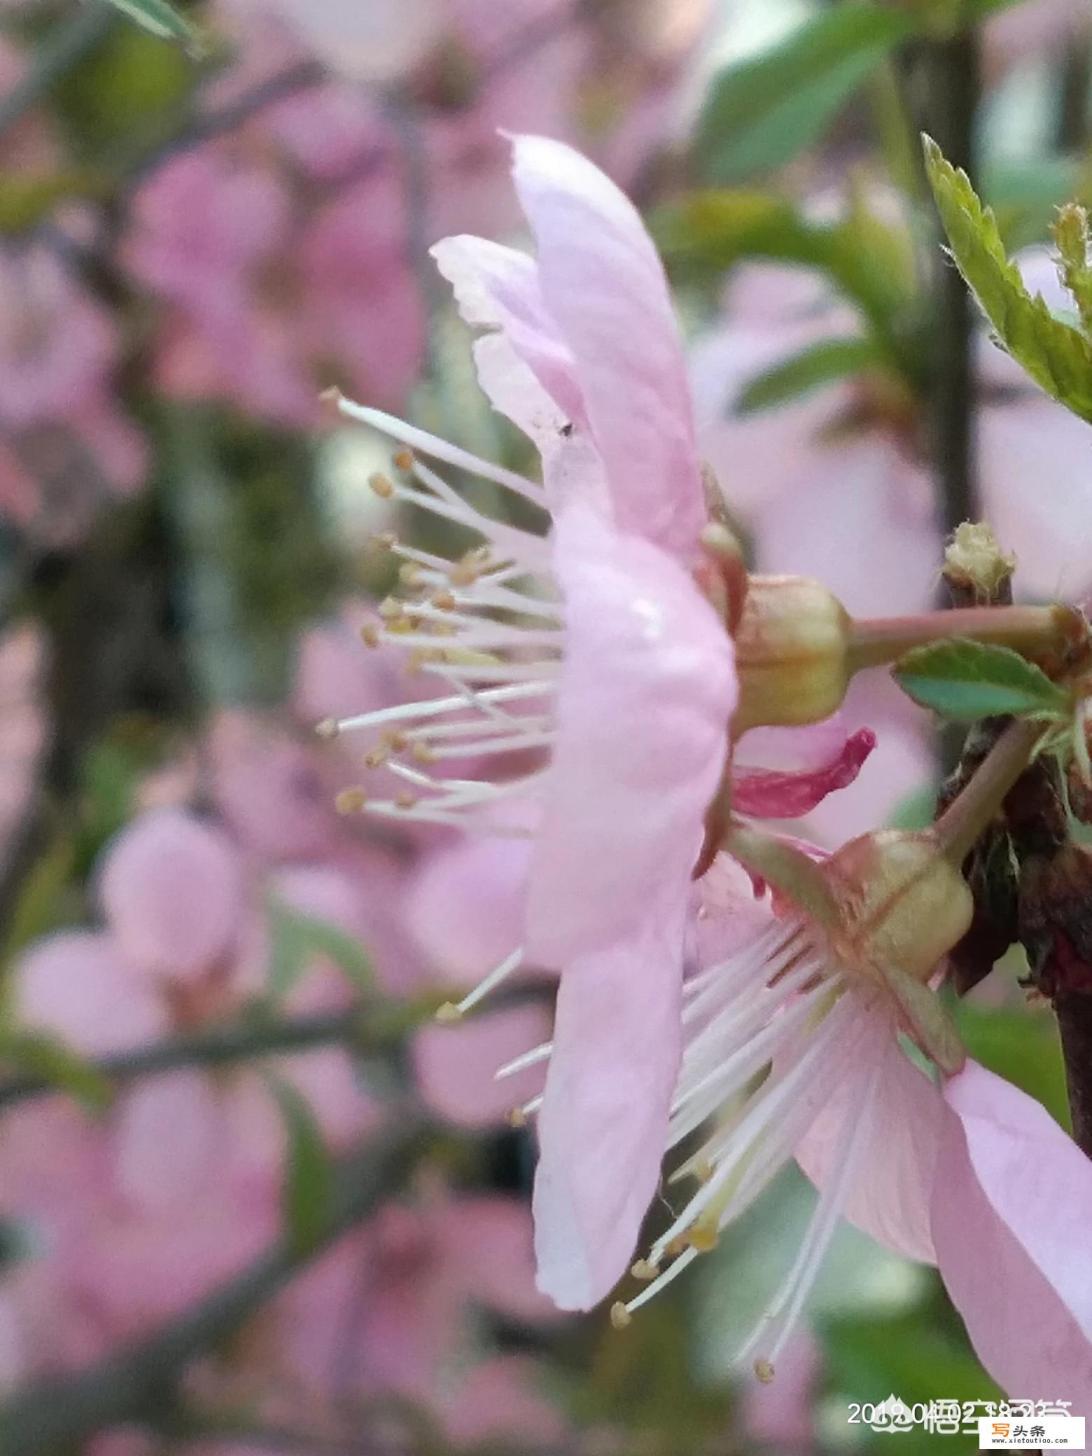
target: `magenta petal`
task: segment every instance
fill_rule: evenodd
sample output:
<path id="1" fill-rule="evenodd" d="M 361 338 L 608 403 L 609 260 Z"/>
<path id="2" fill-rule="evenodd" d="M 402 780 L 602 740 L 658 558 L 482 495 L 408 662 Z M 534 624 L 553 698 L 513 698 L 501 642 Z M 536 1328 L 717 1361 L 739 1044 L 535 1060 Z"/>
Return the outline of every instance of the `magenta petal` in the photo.
<path id="1" fill-rule="evenodd" d="M 533 1201 L 539 1288 L 563 1309 L 588 1309 L 604 1297 L 626 1270 L 635 1248 L 643 1218 L 657 1185 L 680 1054 L 681 949 L 684 899 L 677 908 L 652 902 L 638 936 L 571 965 L 561 978 L 557 1001 L 553 1049 L 539 1121 L 540 1156 Z"/>
<path id="2" fill-rule="evenodd" d="M 687 573 L 671 558 L 641 539 L 617 535 L 591 511 L 573 506 L 560 515 L 556 533 L 555 566 L 566 602 L 566 652 L 557 706 L 557 739 L 544 795 L 543 815 L 533 854 L 527 911 L 528 957 L 559 969 L 577 955 L 607 948 L 630 935 L 666 882 L 686 884 L 701 844 L 704 815 L 720 781 L 726 752 L 726 734 L 737 695 L 731 640 Z"/>
<path id="3" fill-rule="evenodd" d="M 804 772 L 778 771 L 735 767 L 732 776 L 732 803 L 737 812 L 761 818 L 797 818 L 809 813 L 831 793 L 853 783 L 865 761 L 876 745 L 876 734 L 865 727 L 846 739 L 837 755 L 818 768 Z"/>
<path id="4" fill-rule="evenodd" d="M 593 438 L 605 465 L 618 524 L 688 561 L 693 556 L 705 514 L 688 379 L 680 337 L 660 259 L 634 206 L 598 168 L 564 144 L 527 135 L 514 140 L 514 180 L 537 244 L 539 286 L 544 304 L 571 353 Z"/>
<path id="5" fill-rule="evenodd" d="M 1071 1400 L 1076 1414 L 1092 1413 L 1092 1245 L 1088 1233 L 1092 1193 L 1092 1164 L 1038 1102 L 981 1066 L 969 1061 L 964 1070 L 948 1082 L 943 1095 L 954 1116 L 947 1119 L 940 1146 L 932 1204 L 932 1227 L 941 1273 L 982 1364 L 1011 1396 Z"/>

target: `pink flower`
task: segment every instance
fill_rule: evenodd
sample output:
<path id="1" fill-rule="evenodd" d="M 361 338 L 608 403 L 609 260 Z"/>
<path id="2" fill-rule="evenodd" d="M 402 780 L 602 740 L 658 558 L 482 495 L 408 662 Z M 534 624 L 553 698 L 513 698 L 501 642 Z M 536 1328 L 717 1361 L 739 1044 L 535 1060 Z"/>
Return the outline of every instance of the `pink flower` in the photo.
<path id="1" fill-rule="evenodd" d="M 542 458 L 543 486 L 490 465 L 386 415 L 341 401 L 342 410 L 430 457 L 475 474 L 550 532 L 545 536 L 479 510 L 407 450 L 394 457 L 399 475 L 374 479 L 377 491 L 469 528 L 485 543 L 455 562 L 396 543 L 416 600 L 385 604 L 372 637 L 411 649 L 423 673 L 449 685 L 450 697 L 371 710 L 328 729 L 376 728 L 383 734 L 373 752 L 407 787 L 397 799 L 360 802 L 385 817 L 531 836 L 522 941 L 457 1009 L 464 1010 L 524 960 L 562 970 L 554 1042 L 540 1124 L 541 1157 L 535 1195 L 541 1285 L 565 1307 L 587 1307 L 603 1295 L 628 1257 L 657 1178 L 681 1044 L 679 1013 L 690 880 L 703 841 L 705 815 L 722 780 L 737 694 L 731 637 L 694 575 L 710 565 L 703 547 L 705 505 L 682 348 L 660 262 L 633 206 L 594 166 L 557 142 L 527 136 L 514 141 L 515 186 L 537 244 L 537 258 L 469 236 L 449 239 L 433 250 L 468 322 L 486 331 L 474 346 L 480 381 L 491 400 L 535 441 Z M 751 812 L 800 812 L 787 774 L 747 783 Z M 852 772 L 868 745 L 857 743 L 841 773 L 813 763 L 809 805 Z M 450 777 L 430 765 L 475 758 L 483 769 Z"/>
<path id="2" fill-rule="evenodd" d="M 672 1101 L 669 1150 L 706 1125 L 711 1130 L 668 1180 L 695 1179 L 696 1190 L 632 1272 L 648 1287 L 611 1312 L 620 1326 L 714 1243 L 794 1157 L 818 1187 L 820 1196 L 795 1258 L 738 1358 L 753 1357 L 760 1379 L 770 1379 L 786 1351 L 839 1219 L 845 1218 L 902 1256 L 937 1265 L 985 1367 L 1011 1395 L 1045 1383 L 1081 1410 L 1092 1396 L 1092 1271 L 1079 1230 L 1092 1185 L 1092 1166 L 1038 1103 L 971 1061 L 938 1085 L 900 1046 L 906 1009 L 845 949 L 794 912 L 779 916 L 751 895 L 739 870 L 723 857 L 701 884 L 691 946 L 693 967 L 683 994 L 684 1053 Z"/>
<path id="3" fill-rule="evenodd" d="M 0 253 L 0 372 L 0 426 L 6 441 L 0 468 L 0 504 L 18 524 L 55 544 L 67 544 L 81 535 L 101 497 L 130 493 L 142 483 L 146 454 L 139 434 L 112 402 L 112 377 L 121 350 L 112 320 L 45 247 L 33 246 L 21 251 Z"/>

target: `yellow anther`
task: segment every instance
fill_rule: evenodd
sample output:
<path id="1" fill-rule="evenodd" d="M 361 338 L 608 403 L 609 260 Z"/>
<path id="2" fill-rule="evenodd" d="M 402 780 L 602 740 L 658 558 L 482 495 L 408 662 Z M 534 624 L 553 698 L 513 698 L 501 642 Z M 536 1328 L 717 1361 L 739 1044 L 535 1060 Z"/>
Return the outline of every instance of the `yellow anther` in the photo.
<path id="1" fill-rule="evenodd" d="M 401 564 L 398 574 L 400 582 L 405 586 L 415 586 L 419 584 L 422 576 L 421 568 L 416 562 L 406 561 Z"/>
<path id="2" fill-rule="evenodd" d="M 764 1384 L 771 1384 L 775 1377 L 775 1369 L 772 1363 L 768 1360 L 764 1358 L 757 1358 L 754 1363 L 754 1372 L 758 1380 Z"/>
<path id="3" fill-rule="evenodd" d="M 380 617 L 385 621 L 389 622 L 401 617 L 403 610 L 403 604 L 393 597 L 388 596 L 379 603 L 377 610 Z"/>
<path id="4" fill-rule="evenodd" d="M 412 451 L 408 448 L 404 448 L 395 453 L 392 458 L 394 466 L 399 470 L 405 472 L 412 470 L 414 463 L 414 456 Z"/>
<path id="5" fill-rule="evenodd" d="M 513 1129 L 523 1129 L 527 1124 L 527 1115 L 522 1107 L 514 1107 L 509 1112 L 507 1116 L 508 1125 Z"/>
<path id="6" fill-rule="evenodd" d="M 659 1273 L 659 1267 L 649 1260 L 643 1258 L 636 1261 L 631 1268 L 631 1275 L 636 1279 L 647 1282 L 657 1277 Z"/>
<path id="7" fill-rule="evenodd" d="M 336 795 L 335 806 L 337 813 L 343 815 L 348 815 L 361 812 L 366 802 L 366 795 L 363 789 L 354 787 L 342 790 Z"/>
<path id="8" fill-rule="evenodd" d="M 460 1007 L 452 1001 L 446 1001 L 439 1006 L 435 1013 L 435 1021 L 446 1024 L 452 1024 L 462 1019 L 463 1013 Z"/>
<path id="9" fill-rule="evenodd" d="M 398 794 L 395 799 L 395 804 L 399 809 L 408 810 L 414 808 L 418 801 L 417 796 L 407 791 Z"/>
<path id="10" fill-rule="evenodd" d="M 369 476 L 369 484 L 373 492 L 380 498 L 388 499 L 393 496 L 395 489 L 394 485 L 389 476 L 381 472 L 375 472 Z"/>
<path id="11" fill-rule="evenodd" d="M 365 646 L 369 648 L 378 648 L 381 641 L 379 624 L 373 622 L 368 622 L 361 627 L 359 635 Z"/>
<path id="12" fill-rule="evenodd" d="M 411 756 L 417 761 L 423 763 L 429 763 L 434 761 L 436 756 L 434 751 L 423 741 L 417 741 L 413 743 L 411 750 Z"/>
<path id="13" fill-rule="evenodd" d="M 325 739 L 332 739 L 338 736 L 339 732 L 339 724 L 335 719 L 327 718 L 318 723 L 315 727 L 315 732 L 318 737 Z"/>
<path id="14" fill-rule="evenodd" d="M 699 1221 L 689 1232 L 687 1236 L 687 1244 L 699 1253 L 708 1253 L 713 1251 L 717 1246 L 719 1239 L 718 1229 L 712 1224 L 703 1224 Z"/>
<path id="15" fill-rule="evenodd" d="M 447 611 L 451 611 L 455 610 L 457 604 L 453 593 L 447 590 L 440 590 L 434 594 L 431 599 L 432 605 L 441 610 Z"/>
<path id="16" fill-rule="evenodd" d="M 620 1300 L 611 1305 L 610 1314 L 610 1320 L 613 1327 L 619 1330 L 628 1327 L 632 1320 L 632 1315 L 626 1304 Z"/>
<path id="17" fill-rule="evenodd" d="M 364 765 L 370 768 L 376 768 L 387 762 L 390 756 L 390 748 L 385 744 L 379 744 L 368 752 L 364 757 Z"/>

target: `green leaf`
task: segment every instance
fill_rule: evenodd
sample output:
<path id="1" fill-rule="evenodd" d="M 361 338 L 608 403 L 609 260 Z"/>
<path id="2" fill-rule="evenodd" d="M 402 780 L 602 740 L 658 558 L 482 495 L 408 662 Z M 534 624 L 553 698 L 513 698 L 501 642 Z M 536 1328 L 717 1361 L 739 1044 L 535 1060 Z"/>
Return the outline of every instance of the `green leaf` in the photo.
<path id="1" fill-rule="evenodd" d="M 737 182 L 766 169 L 778 167 L 818 139 L 840 108 L 898 42 L 912 32 L 915 24 L 910 16 L 872 3 L 847 3 L 823 12 L 791 33 L 782 43 L 753 58 L 729 66 L 715 78 L 697 126 L 696 153 L 703 175 L 721 184 Z"/>
<path id="2" fill-rule="evenodd" d="M 1008 259 L 993 212 L 981 204 L 965 173 L 950 166 L 933 140 L 924 138 L 927 171 L 954 260 L 993 327 L 1001 344 L 1045 392 L 1085 420 L 1092 423 L 1092 343 L 1078 330 L 1055 318 L 1041 295 L 1030 295 L 1016 266 Z"/>
<path id="3" fill-rule="evenodd" d="M 334 1173 L 332 1160 L 309 1103 L 291 1083 L 269 1074 L 267 1080 L 271 1092 L 279 1106 L 286 1134 L 286 1149 L 282 1187 L 282 1210 L 287 1238 L 296 1250 L 305 1251 L 313 1247 L 321 1237 L 329 1222 L 334 1189 Z"/>
<path id="4" fill-rule="evenodd" d="M 181 42 L 191 54 L 201 55 L 203 48 L 193 27 L 167 0 L 109 0 L 112 4 L 146 30 L 159 38 Z"/>
<path id="5" fill-rule="evenodd" d="M 1052 231 L 1059 252 L 1063 281 L 1076 303 L 1082 326 L 1086 334 L 1092 333 L 1092 267 L 1089 262 L 1091 242 L 1088 215 L 1085 209 L 1072 201 L 1059 209 Z"/>
<path id="6" fill-rule="evenodd" d="M 790 201 L 759 191 L 740 189 L 711 189 L 690 194 L 682 203 L 659 211 L 651 220 L 654 236 L 671 270 L 683 282 L 711 283 L 744 259 L 758 258 L 810 267 L 825 273 L 842 294 L 858 306 L 893 363 L 906 363 L 906 343 L 897 341 L 898 317 L 912 302 L 914 293 L 912 252 L 905 232 L 870 213 L 860 199 L 853 198 L 848 215 L 837 223 L 817 222 L 804 216 Z"/>
<path id="7" fill-rule="evenodd" d="M 58 1040 L 46 1034 L 19 1031 L 0 1034 L 0 1057 L 14 1072 L 41 1079 L 58 1090 L 69 1094 L 91 1112 L 100 1112 L 110 1104 L 113 1094 L 110 1082 L 90 1063 Z"/>
<path id="8" fill-rule="evenodd" d="M 318 955 L 332 960 L 358 991 L 369 992 L 374 988 L 373 972 L 366 950 L 358 940 L 334 924 L 302 914 L 271 897 L 268 907 L 270 935 L 270 958 L 268 972 L 268 990 L 274 1000 L 280 1000 L 290 992 Z"/>
<path id="9" fill-rule="evenodd" d="M 753 378 L 741 392 L 736 407 L 737 413 L 743 415 L 755 413 L 780 405 L 836 380 L 881 362 L 881 357 L 874 342 L 860 336 L 822 340 Z"/>
<path id="10" fill-rule="evenodd" d="M 1069 698 L 1041 669 L 1007 647 L 977 643 L 968 639 L 956 638 L 919 647 L 905 654 L 892 670 L 899 685 L 914 701 L 955 722 L 965 722 L 1002 714 L 1043 714 L 1065 716 Z"/>

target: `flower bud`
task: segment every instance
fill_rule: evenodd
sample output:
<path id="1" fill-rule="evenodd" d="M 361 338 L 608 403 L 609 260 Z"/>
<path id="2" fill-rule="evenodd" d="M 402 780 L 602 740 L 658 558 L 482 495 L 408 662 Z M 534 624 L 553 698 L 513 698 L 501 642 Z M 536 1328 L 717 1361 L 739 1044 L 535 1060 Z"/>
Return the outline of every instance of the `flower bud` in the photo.
<path id="1" fill-rule="evenodd" d="M 759 725 L 799 725 L 820 721 L 835 712 L 842 703 L 851 675 L 849 656 L 851 620 L 839 601 L 817 580 L 791 576 L 751 576 L 736 639 L 736 662 L 741 692 L 734 723 L 737 734 Z"/>
<path id="2" fill-rule="evenodd" d="M 941 852 L 932 833 L 885 830 L 850 841 L 827 862 L 823 872 L 837 907 L 839 923 L 831 938 L 848 965 L 867 974 L 883 974 L 891 967 L 920 983 L 926 983 L 939 963 L 969 929 L 973 914 L 973 894 L 955 865 Z"/>

